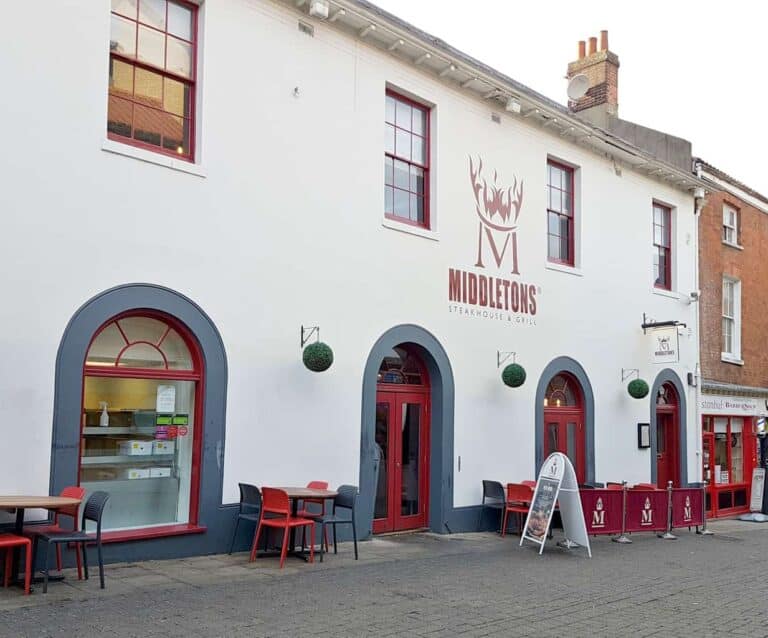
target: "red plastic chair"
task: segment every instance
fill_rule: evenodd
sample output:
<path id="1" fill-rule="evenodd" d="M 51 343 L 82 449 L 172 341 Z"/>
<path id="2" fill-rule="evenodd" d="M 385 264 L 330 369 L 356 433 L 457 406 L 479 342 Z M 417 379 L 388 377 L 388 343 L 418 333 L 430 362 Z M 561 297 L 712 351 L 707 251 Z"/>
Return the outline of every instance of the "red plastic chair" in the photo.
<path id="1" fill-rule="evenodd" d="M 528 514 L 533 495 L 533 491 L 532 487 L 523 483 L 518 484 L 510 483 L 507 486 L 507 501 L 503 516 L 501 537 L 505 536 L 507 527 L 508 515 L 514 513 L 518 521 L 518 530 L 522 530 L 523 516 Z"/>
<path id="2" fill-rule="evenodd" d="M 250 556 L 250 561 L 254 561 L 257 555 L 256 551 L 260 535 L 264 527 L 283 528 L 284 530 L 280 562 L 280 568 L 283 567 L 287 553 L 289 541 L 289 533 L 291 528 L 308 526 L 310 530 L 310 537 L 314 538 L 315 524 L 313 520 L 290 516 L 290 501 L 285 491 L 273 488 L 263 487 L 262 492 L 262 516 L 256 531 Z M 314 544 L 310 543 L 310 563 L 314 562 Z M 267 513 L 273 517 L 266 517 Z"/>
<path id="3" fill-rule="evenodd" d="M 23 534 L 35 540 L 38 535 L 42 534 L 63 532 L 64 531 L 79 531 L 79 526 L 78 515 L 79 505 L 75 506 L 65 507 L 55 511 L 54 516 L 53 523 L 49 525 L 37 525 L 24 527 Z M 82 501 L 85 497 L 86 491 L 84 488 L 76 486 L 68 486 L 61 491 L 60 496 L 72 498 L 76 498 Z M 76 546 L 75 549 L 78 576 L 78 580 L 82 579 L 82 561 L 80 553 Z M 71 530 L 63 528 L 60 523 L 60 516 L 72 517 L 73 525 Z M 62 561 L 61 544 L 56 544 L 56 562 L 58 571 L 62 571 Z"/>
<path id="4" fill-rule="evenodd" d="M 30 588 L 33 562 L 32 557 L 32 543 L 30 539 L 22 536 L 6 533 L 0 534 L 0 549 L 5 550 L 4 588 L 8 586 L 12 571 L 13 560 L 12 553 L 15 548 L 21 547 L 26 549 L 25 572 L 25 594 L 30 595 Z"/>
<path id="5" fill-rule="evenodd" d="M 297 517 L 314 519 L 324 516 L 326 512 L 325 507 L 325 499 L 312 498 L 302 499 L 301 509 L 297 513 Z M 325 481 L 311 481 L 307 484 L 307 488 L 314 489 L 328 489 L 329 483 Z M 305 508 L 308 503 L 320 505 L 320 511 L 312 511 Z M 328 551 L 328 543 L 327 528 L 323 530 L 325 546 L 325 550 Z M 304 545 L 305 539 L 304 534 L 302 537 L 302 546 Z"/>
<path id="6" fill-rule="evenodd" d="M 521 481 L 521 484 L 535 489 L 536 485 L 536 481 L 530 480 L 523 480 L 525 481 Z"/>
<path id="7" fill-rule="evenodd" d="M 605 489 L 610 490 L 622 490 L 624 485 L 620 483 L 608 482 L 606 485 Z"/>

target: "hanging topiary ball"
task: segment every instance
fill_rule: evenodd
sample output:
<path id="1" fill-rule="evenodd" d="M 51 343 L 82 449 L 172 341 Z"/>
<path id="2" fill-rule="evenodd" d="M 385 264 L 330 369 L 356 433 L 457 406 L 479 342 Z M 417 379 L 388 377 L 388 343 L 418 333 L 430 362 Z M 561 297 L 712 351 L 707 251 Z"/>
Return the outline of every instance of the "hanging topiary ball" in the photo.
<path id="1" fill-rule="evenodd" d="M 304 365 L 310 370 L 316 372 L 322 372 L 328 369 L 332 365 L 334 357 L 332 349 L 326 344 L 322 342 L 317 342 L 308 345 L 304 350 L 302 356 Z"/>
<path id="2" fill-rule="evenodd" d="M 502 372 L 501 378 L 505 385 L 512 387 L 520 387 L 525 381 L 526 377 L 526 373 L 523 367 L 519 364 L 513 363 L 514 364 L 507 365 Z"/>
<path id="3" fill-rule="evenodd" d="M 637 399 L 641 399 L 648 395 L 649 391 L 649 387 L 647 382 L 642 379 L 634 379 L 629 383 L 627 388 L 628 392 L 633 398 Z"/>

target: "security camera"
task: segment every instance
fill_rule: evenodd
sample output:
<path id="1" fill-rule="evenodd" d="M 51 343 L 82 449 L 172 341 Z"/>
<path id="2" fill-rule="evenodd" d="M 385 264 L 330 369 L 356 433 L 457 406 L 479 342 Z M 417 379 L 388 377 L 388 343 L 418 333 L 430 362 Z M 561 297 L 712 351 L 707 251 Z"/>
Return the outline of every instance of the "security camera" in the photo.
<path id="1" fill-rule="evenodd" d="M 698 291 L 693 291 L 689 293 L 689 298 L 691 302 L 694 302 L 699 301 L 700 296 L 700 292 Z"/>

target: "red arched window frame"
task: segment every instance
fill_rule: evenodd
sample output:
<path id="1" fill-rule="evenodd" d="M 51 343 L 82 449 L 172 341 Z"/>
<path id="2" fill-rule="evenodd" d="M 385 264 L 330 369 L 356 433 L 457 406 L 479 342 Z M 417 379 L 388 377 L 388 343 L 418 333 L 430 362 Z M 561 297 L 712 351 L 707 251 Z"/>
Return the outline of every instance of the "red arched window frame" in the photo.
<path id="1" fill-rule="evenodd" d="M 114 377 L 140 379 L 191 381 L 195 383 L 194 418 L 191 477 L 189 522 L 184 524 L 149 527 L 137 530 L 108 532 L 104 534 L 104 541 L 116 541 L 137 538 L 148 538 L 181 533 L 188 531 L 198 531 L 200 480 L 204 416 L 203 411 L 204 380 L 202 354 L 199 344 L 187 327 L 172 316 L 155 311 L 138 309 L 119 314 L 106 321 L 93 335 L 86 351 L 86 360 L 83 365 L 83 377 Z M 121 349 L 113 366 L 105 365 L 87 365 L 87 356 L 94 342 L 103 331 L 112 324 L 116 325 L 126 343 Z M 166 324 L 167 328 L 157 343 L 142 340 L 130 341 L 118 321 L 135 317 L 154 319 Z M 162 353 L 165 364 L 164 369 L 119 366 L 120 359 L 129 348 L 138 344 L 149 345 Z M 192 362 L 192 370 L 168 369 L 167 358 L 160 347 L 171 330 L 175 330 L 188 348 Z M 85 406 L 85 382 L 82 383 L 81 414 Z M 78 454 L 82 458 L 82 448 Z M 78 472 L 78 485 L 80 480 Z"/>

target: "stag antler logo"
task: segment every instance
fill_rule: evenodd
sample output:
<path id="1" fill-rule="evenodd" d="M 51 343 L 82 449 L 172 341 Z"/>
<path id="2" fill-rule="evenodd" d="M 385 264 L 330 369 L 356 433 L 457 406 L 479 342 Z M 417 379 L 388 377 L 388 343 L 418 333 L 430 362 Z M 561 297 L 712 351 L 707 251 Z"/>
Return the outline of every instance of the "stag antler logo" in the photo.
<path id="1" fill-rule="evenodd" d="M 484 236 L 491 249 L 496 264 L 499 269 L 511 243 L 512 274 L 519 274 L 517 254 L 517 223 L 523 199 L 523 181 L 514 177 L 512 187 L 498 187 L 498 173 L 494 170 L 493 183 L 489 185 L 482 176 L 483 162 L 479 157 L 477 167 L 470 156 L 469 161 L 470 177 L 474 195 L 477 215 L 479 219 L 478 236 L 478 254 L 476 266 L 484 268 L 483 257 Z M 501 251 L 498 250 L 497 239 L 503 238 L 503 245 Z"/>
<path id="2" fill-rule="evenodd" d="M 670 351 L 670 336 L 665 336 L 663 337 L 658 337 L 658 346 L 661 351 Z"/>

